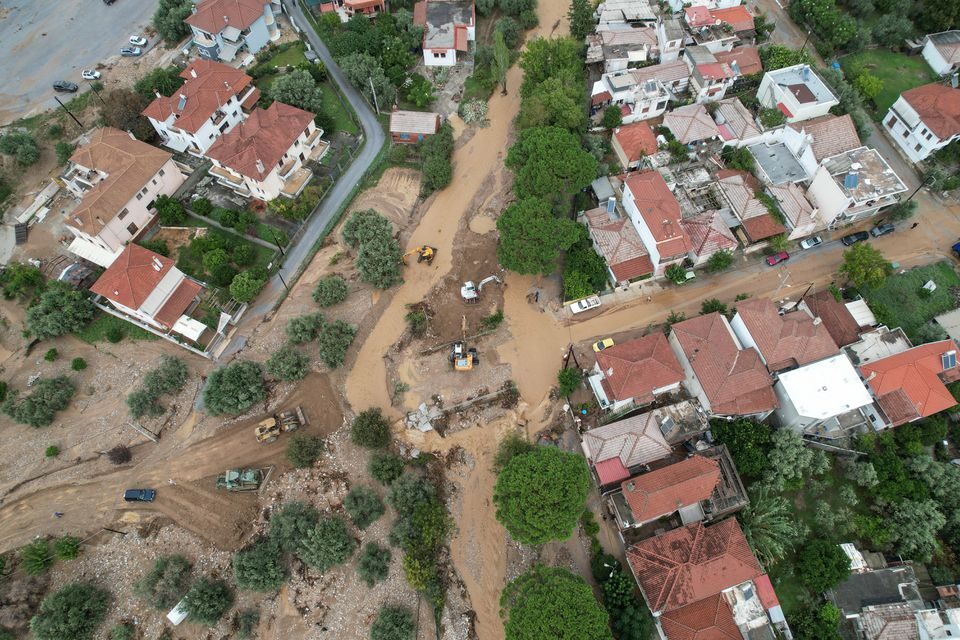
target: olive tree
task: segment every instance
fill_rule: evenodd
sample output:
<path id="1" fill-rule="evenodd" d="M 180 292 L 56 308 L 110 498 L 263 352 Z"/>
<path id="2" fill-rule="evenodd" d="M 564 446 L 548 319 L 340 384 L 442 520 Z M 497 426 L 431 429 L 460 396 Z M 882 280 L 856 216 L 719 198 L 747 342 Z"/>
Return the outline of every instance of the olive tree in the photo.
<path id="1" fill-rule="evenodd" d="M 210 376 L 203 393 L 204 405 L 208 412 L 215 415 L 228 413 L 239 414 L 249 409 L 252 405 L 265 399 L 266 393 L 261 366 L 257 363 L 249 361 L 237 361 L 214 371 Z"/>

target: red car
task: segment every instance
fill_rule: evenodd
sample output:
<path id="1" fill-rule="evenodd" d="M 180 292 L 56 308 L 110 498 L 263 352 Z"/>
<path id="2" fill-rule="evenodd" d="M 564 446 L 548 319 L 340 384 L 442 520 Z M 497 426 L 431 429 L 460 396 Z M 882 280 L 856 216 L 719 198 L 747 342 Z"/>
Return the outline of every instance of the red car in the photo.
<path id="1" fill-rule="evenodd" d="M 785 261 L 789 259 L 789 253 L 785 251 L 768 256 L 766 259 L 766 263 L 770 266 L 774 266 Z"/>

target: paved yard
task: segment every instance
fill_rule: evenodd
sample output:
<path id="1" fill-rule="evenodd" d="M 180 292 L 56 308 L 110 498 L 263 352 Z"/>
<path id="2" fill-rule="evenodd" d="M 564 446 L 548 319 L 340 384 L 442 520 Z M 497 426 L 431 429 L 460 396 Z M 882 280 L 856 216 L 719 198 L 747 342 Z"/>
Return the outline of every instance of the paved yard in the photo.
<path id="1" fill-rule="evenodd" d="M 119 54 L 119 49 L 125 46 L 130 35 L 141 32 L 149 23 L 158 3 L 154 0 L 117 0 L 111 7 L 98 0 L 70 0 L 37 2 L 33 0 L 5 0 L 0 6 L 0 58 L 3 62 L 3 73 L 0 80 L 0 125 L 56 105 L 51 84 L 59 78 L 82 84 L 80 73 L 83 68 L 94 68 L 98 62 Z M 157 43 L 151 39 L 150 48 Z"/>

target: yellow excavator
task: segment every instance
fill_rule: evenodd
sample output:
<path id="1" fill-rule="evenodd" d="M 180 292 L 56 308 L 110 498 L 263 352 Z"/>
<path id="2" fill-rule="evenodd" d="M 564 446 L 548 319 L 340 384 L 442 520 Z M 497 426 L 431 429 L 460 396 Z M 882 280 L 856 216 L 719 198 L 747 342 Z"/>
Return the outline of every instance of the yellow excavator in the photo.
<path id="1" fill-rule="evenodd" d="M 425 262 L 429 265 L 431 265 L 435 255 L 436 249 L 433 247 L 427 245 L 423 245 L 412 249 L 403 254 L 402 259 L 403 263 L 407 265 L 407 257 L 417 253 L 417 263 Z"/>

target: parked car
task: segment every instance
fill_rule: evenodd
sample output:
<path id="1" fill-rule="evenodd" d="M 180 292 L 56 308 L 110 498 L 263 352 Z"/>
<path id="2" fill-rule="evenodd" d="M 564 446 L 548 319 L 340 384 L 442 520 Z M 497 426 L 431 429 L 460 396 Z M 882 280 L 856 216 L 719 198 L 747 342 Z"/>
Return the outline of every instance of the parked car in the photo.
<path id="1" fill-rule="evenodd" d="M 134 35 L 129 38 L 129 43 L 136 47 L 142 47 L 147 45 L 147 39 L 139 35 Z"/>
<path id="2" fill-rule="evenodd" d="M 128 502 L 153 502 L 156 496 L 156 489 L 128 489 L 124 491 L 124 500 Z"/>
<path id="3" fill-rule="evenodd" d="M 823 242 L 821 236 L 817 235 L 805 239 L 800 242 L 801 249 L 806 250 L 818 246 Z"/>
<path id="4" fill-rule="evenodd" d="M 79 88 L 77 84 L 67 81 L 63 80 L 59 80 L 54 82 L 52 86 L 55 91 L 62 92 L 76 92 Z"/>
<path id="5" fill-rule="evenodd" d="M 103 0 L 104 4 L 108 5 L 108 6 L 113 4 L 115 0 Z"/>
<path id="6" fill-rule="evenodd" d="M 863 232 L 858 232 L 847 235 L 842 238 L 841 241 L 845 246 L 850 246 L 859 242 L 865 241 L 869 239 L 869 233 L 865 231 L 861 231 Z"/>
<path id="7" fill-rule="evenodd" d="M 894 224 L 890 223 L 884 223 L 878 225 L 871 229 L 870 234 L 874 237 L 878 237 L 894 232 L 895 228 Z"/>
<path id="8" fill-rule="evenodd" d="M 789 253 L 785 251 L 782 251 L 775 254 L 771 255 L 766 258 L 766 263 L 770 266 L 774 266 L 783 262 L 789 259 L 790 257 Z"/>
<path id="9" fill-rule="evenodd" d="M 593 295 L 576 301 L 570 305 L 570 309 L 573 314 L 577 314 L 601 306 L 601 302 L 600 297 L 596 295 Z"/>
<path id="10" fill-rule="evenodd" d="M 101 75 L 100 71 L 86 69 L 82 71 L 82 78 L 89 81 L 96 80 L 100 79 Z"/>
<path id="11" fill-rule="evenodd" d="M 605 338 L 593 344 L 593 349 L 595 352 L 599 352 L 607 348 L 614 346 L 614 340 L 611 338 Z"/>
<path id="12" fill-rule="evenodd" d="M 128 57 L 132 57 L 141 56 L 142 52 L 141 48 L 137 47 L 132 48 L 130 47 L 125 47 L 120 50 L 121 56 Z"/>

